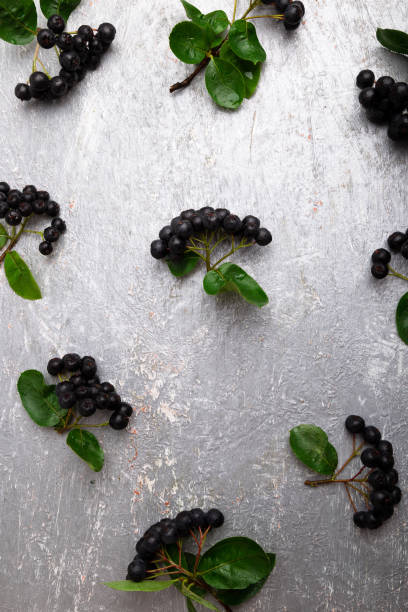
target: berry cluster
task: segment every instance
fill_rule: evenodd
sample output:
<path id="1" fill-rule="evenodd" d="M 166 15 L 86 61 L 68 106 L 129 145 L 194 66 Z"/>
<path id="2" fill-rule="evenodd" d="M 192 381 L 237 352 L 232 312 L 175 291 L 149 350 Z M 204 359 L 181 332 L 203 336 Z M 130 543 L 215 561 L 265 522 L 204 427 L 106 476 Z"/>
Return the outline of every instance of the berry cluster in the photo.
<path id="1" fill-rule="evenodd" d="M 371 272 L 374 277 L 378 279 L 384 279 L 390 272 L 391 253 L 387 249 L 379 248 L 374 251 L 371 257 L 372 263 Z M 390 235 L 387 240 L 389 248 L 396 253 L 400 252 L 405 259 L 408 259 L 408 229 L 405 233 L 398 231 L 395 232 Z"/>
<path id="2" fill-rule="evenodd" d="M 345 425 L 348 431 L 354 434 L 361 434 L 365 443 L 371 446 L 362 451 L 360 456 L 362 465 L 372 469 L 367 478 L 367 482 L 372 488 L 369 499 L 373 507 L 365 511 L 355 512 L 353 519 L 356 526 L 363 528 L 375 529 L 381 526 L 383 522 L 392 516 L 394 511 L 394 506 L 400 502 L 402 494 L 400 488 L 396 485 L 398 481 L 398 473 L 394 468 L 393 446 L 389 441 L 381 439 L 381 433 L 375 426 L 366 426 L 363 417 L 351 415 L 346 420 Z"/>
<path id="3" fill-rule="evenodd" d="M 374 73 L 370 70 L 363 70 L 358 75 L 356 81 L 357 86 L 362 90 L 359 95 L 359 102 L 366 110 L 367 118 L 372 122 L 378 124 L 383 124 L 388 123 L 388 134 L 389 138 L 395 141 L 408 141 L 408 115 L 406 112 L 408 109 L 408 84 L 403 82 L 396 82 L 391 76 L 382 76 L 376 82 Z"/>
<path id="4" fill-rule="evenodd" d="M 88 70 L 94 70 L 99 66 L 102 56 L 110 46 L 116 35 L 116 28 L 111 23 L 102 23 L 96 31 L 88 25 L 82 25 L 74 36 L 65 31 L 65 20 L 59 15 L 53 15 L 48 19 L 47 28 L 38 30 L 37 39 L 38 45 L 46 50 L 55 47 L 60 49 L 59 58 L 61 69 L 58 75 L 51 78 L 44 72 L 34 70 L 29 79 L 29 84 L 19 83 L 15 89 L 15 94 L 21 101 L 27 101 L 33 98 L 45 100 L 53 100 L 63 98 L 73 86 L 84 78 Z"/>
<path id="5" fill-rule="evenodd" d="M 272 236 L 269 230 L 260 227 L 260 221 L 256 216 L 248 215 L 242 221 L 237 215 L 231 214 L 229 210 L 221 208 L 204 207 L 198 210 L 191 209 L 181 212 L 179 216 L 172 219 L 169 225 L 164 226 L 159 233 L 159 239 L 151 242 L 151 255 L 158 260 L 167 256 L 169 259 L 176 260 L 181 258 L 189 245 L 188 241 L 195 236 L 199 237 L 206 232 L 214 232 L 219 231 L 238 238 L 246 238 L 249 242 L 264 246 L 268 245 L 272 240 Z"/>
<path id="6" fill-rule="evenodd" d="M 74 353 L 68 353 L 61 358 L 57 357 L 53 358 L 48 362 L 47 369 L 48 373 L 53 376 L 59 376 L 61 381 L 56 386 L 55 391 L 62 409 L 73 409 L 77 404 L 77 411 L 81 417 L 88 417 L 94 414 L 97 409 L 113 411 L 108 423 L 113 429 L 120 430 L 125 428 L 133 411 L 132 407 L 127 403 L 122 402 L 112 383 L 106 382 L 101 383 L 99 378 L 96 374 L 97 368 L 95 359 L 89 356 L 81 357 Z M 70 379 L 61 380 L 61 374 L 65 372 L 71 373 Z"/>
<path id="7" fill-rule="evenodd" d="M 39 246 L 39 251 L 44 255 L 49 255 L 53 250 L 53 243 L 57 241 L 62 233 L 66 231 L 66 223 L 59 217 L 60 207 L 58 203 L 50 199 L 48 191 L 38 191 L 34 185 L 29 185 L 25 186 L 22 192 L 17 189 L 11 189 L 9 185 L 5 182 L 0 182 L 0 219 L 4 218 L 7 224 L 14 227 L 20 225 L 24 218 L 27 218 L 33 215 L 45 215 L 52 218 L 51 225 L 45 228 L 42 233 L 43 239 Z"/>
<path id="8" fill-rule="evenodd" d="M 136 552 L 138 553 L 128 567 L 126 579 L 136 582 L 142 581 L 146 577 L 147 572 L 156 570 L 154 562 L 163 546 L 174 544 L 180 539 L 194 534 L 194 529 L 206 532 L 213 528 L 217 528 L 222 526 L 224 522 L 224 515 L 217 509 L 212 509 L 205 513 L 202 509 L 196 508 L 189 511 L 182 511 L 173 519 L 165 518 L 150 527 L 136 545 Z"/>
<path id="9" fill-rule="evenodd" d="M 294 30 L 298 28 L 305 13 L 305 8 L 303 3 L 299 0 L 262 0 L 263 5 L 269 5 L 274 4 L 279 11 L 283 13 L 283 23 L 286 30 Z"/>

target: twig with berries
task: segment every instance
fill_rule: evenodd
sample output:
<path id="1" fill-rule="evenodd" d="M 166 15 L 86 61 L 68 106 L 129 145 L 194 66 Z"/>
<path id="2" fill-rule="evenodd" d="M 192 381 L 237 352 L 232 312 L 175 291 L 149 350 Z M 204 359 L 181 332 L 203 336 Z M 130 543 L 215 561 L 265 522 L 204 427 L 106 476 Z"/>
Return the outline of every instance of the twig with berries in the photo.
<path id="1" fill-rule="evenodd" d="M 198 210 L 190 209 L 183 211 L 160 230 L 158 239 L 151 243 L 151 255 L 156 259 L 163 259 L 167 262 L 170 272 L 177 277 L 185 276 L 193 270 L 201 260 L 205 264 L 207 272 L 203 280 L 203 287 L 207 294 L 216 295 L 223 291 L 237 291 L 247 302 L 261 307 L 268 303 L 268 297 L 256 281 L 238 266 L 225 260 L 239 250 L 256 245 L 266 246 L 273 240 L 269 230 L 260 226 L 260 220 L 251 214 L 242 219 L 225 208 L 214 209 L 208 206 Z M 225 253 L 225 244 L 229 245 Z"/>
<path id="2" fill-rule="evenodd" d="M 187 610 L 195 610 L 194 603 L 213 610 L 223 610 L 231 612 L 233 606 L 238 605 L 248 600 L 260 591 L 275 566 L 275 554 L 267 553 L 254 541 L 243 537 L 232 537 L 220 541 L 202 555 L 202 550 L 207 537 L 212 529 L 221 527 L 224 523 L 224 516 L 220 510 L 212 509 L 206 512 L 198 507 L 188 511 L 182 511 L 174 519 L 164 518 L 150 527 L 136 544 L 137 554 L 128 566 L 126 580 L 104 583 L 111 588 L 119 591 L 150 592 L 159 591 L 175 586 L 186 599 Z M 186 551 L 182 545 L 189 536 L 197 546 L 195 554 Z M 215 600 L 216 606 L 207 597 Z"/>
<path id="3" fill-rule="evenodd" d="M 40 426 L 52 427 L 60 434 L 68 432 L 67 445 L 96 472 L 102 469 L 104 461 L 104 454 L 97 439 L 88 429 L 110 426 L 114 430 L 126 429 L 133 411 L 132 407 L 123 401 L 110 382 L 101 382 L 97 374 L 96 360 L 90 356 L 81 357 L 75 353 L 68 353 L 61 358 L 57 357 L 50 359 L 47 366 L 48 373 L 53 376 L 58 376 L 59 382 L 55 385 L 47 385 L 41 372 L 34 370 L 27 370 L 20 375 L 17 385 L 22 404 L 33 421 Z M 82 419 L 90 417 L 101 410 L 111 411 L 110 419 L 101 423 L 84 424 Z"/>
<path id="4" fill-rule="evenodd" d="M 185 0 L 181 0 L 189 20 L 178 23 L 173 29 L 169 38 L 170 48 L 177 58 L 187 64 L 195 64 L 196 68 L 190 75 L 170 87 L 170 92 L 173 93 L 188 86 L 205 67 L 205 81 L 208 92 L 216 104 L 225 108 L 234 109 L 238 108 L 245 98 L 249 98 L 254 94 L 260 77 L 261 67 L 266 58 L 266 53 L 258 39 L 254 22 L 259 19 L 271 19 L 283 23 L 286 30 L 290 31 L 298 28 L 305 14 L 305 9 L 301 0 L 252 0 L 240 19 L 236 19 L 237 7 L 237 0 L 234 1 L 233 14 L 230 22 L 224 10 L 218 10 L 205 14 Z M 277 12 L 252 15 L 251 12 L 263 5 L 274 6 Z"/>
<path id="5" fill-rule="evenodd" d="M 349 415 L 345 422 L 346 429 L 353 435 L 353 449 L 351 454 L 341 467 L 337 470 L 338 460 L 338 453 L 328 440 L 327 434 L 320 428 L 314 425 L 300 425 L 292 429 L 290 433 L 290 444 L 293 452 L 306 466 L 319 473 L 330 477 L 325 479 L 311 480 L 306 480 L 304 484 L 313 487 L 337 484 L 343 485 L 353 510 L 353 518 L 355 525 L 361 528 L 375 529 L 379 527 L 394 514 L 394 506 L 400 502 L 402 494 L 400 488 L 396 486 L 398 479 L 398 473 L 394 468 L 393 445 L 388 441 L 382 439 L 381 433 L 375 426 L 366 426 L 363 418 L 356 415 Z M 354 475 L 348 478 L 340 477 L 347 466 L 358 456 L 363 464 Z M 358 510 L 355 501 L 356 497 L 361 500 L 365 506 L 365 510 Z M 356 435 L 361 435 L 363 439 L 360 445 L 356 446 Z M 363 450 L 365 445 L 369 446 Z"/>
<path id="6" fill-rule="evenodd" d="M 33 185 L 26 185 L 23 190 L 11 189 L 8 183 L 0 181 L 0 219 L 4 219 L 8 227 L 0 223 L 0 265 L 4 263 L 5 274 L 11 288 L 21 297 L 32 300 L 41 299 L 41 292 L 34 278 L 27 265 L 14 248 L 22 237 L 27 234 L 38 235 L 41 239 L 39 246 L 40 253 L 44 255 L 50 255 L 53 251 L 55 244 L 66 230 L 66 224 L 60 216 L 60 205 L 52 199 L 47 191 L 39 190 Z M 29 222 L 34 221 L 36 217 L 42 218 L 47 217 L 51 218 L 51 224 L 42 231 L 27 229 Z"/>

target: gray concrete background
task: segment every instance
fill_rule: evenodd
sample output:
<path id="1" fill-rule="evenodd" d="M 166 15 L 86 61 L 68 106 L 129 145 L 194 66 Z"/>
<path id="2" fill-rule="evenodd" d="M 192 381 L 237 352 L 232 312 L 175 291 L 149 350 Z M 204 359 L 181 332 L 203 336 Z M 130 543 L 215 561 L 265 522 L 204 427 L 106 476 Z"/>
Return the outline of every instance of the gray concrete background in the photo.
<path id="1" fill-rule="evenodd" d="M 160 517 L 195 505 L 221 507 L 227 519 L 217 537 L 246 534 L 277 555 L 277 567 L 260 596 L 242 607 L 249 612 L 395 612 L 407 609 L 407 524 L 405 500 L 385 526 L 373 534 L 356 531 L 343 489 L 311 490 L 302 483 L 311 474 L 292 456 L 288 446 L 288 429 L 304 421 L 324 426 L 343 459 L 349 454 L 351 441 L 342 429 L 346 414 L 360 412 L 394 443 L 403 486 L 406 468 L 408 348 L 395 336 L 395 304 L 408 287 L 396 278 L 374 283 L 369 273 L 369 255 L 392 230 L 406 228 L 406 152 L 390 144 L 383 129 L 368 124 L 358 106 L 354 77 L 363 66 L 407 80 L 408 63 L 380 48 L 375 39 L 375 26 L 407 29 L 408 8 L 399 2 L 306 0 L 307 22 L 292 37 L 265 19 L 256 23 L 268 57 L 256 96 L 235 113 L 214 107 L 199 77 L 189 89 L 171 97 L 166 88 L 189 72 L 168 50 L 167 35 L 184 14 L 178 2 L 84 1 L 70 19 L 70 27 L 110 20 L 119 30 L 111 55 L 63 102 L 50 107 L 18 103 L 13 93 L 15 83 L 28 77 L 33 49 L 0 44 L 1 178 L 20 188 L 30 182 L 47 189 L 62 206 L 69 230 L 49 260 L 38 254 L 38 238 L 25 238 L 17 248 L 33 268 L 44 295 L 42 302 L 28 303 L 13 294 L 0 273 L 2 325 L 0 430 L 2 523 L 0 608 L 2 612 L 183 611 L 185 605 L 179 593 L 119 594 L 102 587 L 102 581 L 123 578 L 138 535 Z M 18 374 L 29 367 L 44 370 L 50 356 L 72 350 L 98 357 L 102 378 L 112 380 L 136 409 L 129 432 L 99 433 L 107 459 L 102 473 L 93 474 L 52 430 L 40 429 L 26 415 L 15 392 Z M 235 256 L 270 295 L 270 305 L 260 311 L 229 295 L 217 300 L 201 291 L 202 271 L 180 282 L 171 277 L 163 265 L 151 259 L 148 246 L 161 227 L 181 209 L 206 205 L 227 206 L 240 214 L 257 213 L 274 234 L 272 246 Z M 200 8 L 231 10 L 232 1 L 201 0 Z"/>

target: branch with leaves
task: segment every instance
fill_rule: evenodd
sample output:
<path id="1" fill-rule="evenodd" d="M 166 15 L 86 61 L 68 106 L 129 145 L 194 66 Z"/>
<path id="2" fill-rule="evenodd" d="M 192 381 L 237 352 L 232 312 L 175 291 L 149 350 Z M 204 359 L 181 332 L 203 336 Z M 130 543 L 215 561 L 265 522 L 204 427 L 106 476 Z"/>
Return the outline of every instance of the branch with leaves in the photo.
<path id="1" fill-rule="evenodd" d="M 283 23 L 287 30 L 294 30 L 299 26 L 305 13 L 304 4 L 298 0 L 262 0 L 252 0 L 240 19 L 236 19 L 237 0 L 235 0 L 231 22 L 224 10 L 218 10 L 203 15 L 200 10 L 185 0 L 181 0 L 189 20 L 178 23 L 172 30 L 169 40 L 171 49 L 178 59 L 187 64 L 196 64 L 194 71 L 182 81 L 170 86 L 170 92 L 173 93 L 188 86 L 205 67 L 205 81 L 208 92 L 212 98 L 219 106 L 230 109 L 237 109 L 245 98 L 250 98 L 255 91 L 260 77 L 261 67 L 266 58 L 266 53 L 258 39 L 254 19 L 271 19 Z M 251 12 L 263 5 L 274 5 L 278 13 L 252 15 Z"/>

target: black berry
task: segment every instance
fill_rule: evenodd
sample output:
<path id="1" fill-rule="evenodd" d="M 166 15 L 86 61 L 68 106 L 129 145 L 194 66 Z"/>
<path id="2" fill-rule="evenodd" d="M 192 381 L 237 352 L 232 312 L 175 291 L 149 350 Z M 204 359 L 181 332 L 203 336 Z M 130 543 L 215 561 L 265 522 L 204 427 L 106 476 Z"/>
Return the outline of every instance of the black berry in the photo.
<path id="1" fill-rule="evenodd" d="M 59 34 L 63 32 L 65 28 L 65 22 L 62 16 L 57 14 L 53 14 L 55 15 L 51 15 L 47 22 L 47 25 L 50 30 L 56 34 Z"/>
<path id="2" fill-rule="evenodd" d="M 386 484 L 385 488 L 388 490 L 392 490 L 392 489 L 398 482 L 398 472 L 394 469 L 392 469 L 387 472 L 385 476 L 386 480 Z"/>
<path id="3" fill-rule="evenodd" d="M 76 70 L 80 67 L 80 57 L 77 52 L 72 50 L 64 51 L 60 54 L 59 60 L 61 65 L 63 69 L 67 70 L 68 72 L 72 72 Z"/>
<path id="4" fill-rule="evenodd" d="M 41 48 L 49 49 L 52 48 L 55 44 L 56 42 L 56 38 L 54 32 L 49 29 L 45 28 L 44 29 L 40 29 L 37 35 L 37 41 Z"/>
<path id="5" fill-rule="evenodd" d="M 74 392 L 75 388 L 73 384 L 71 382 L 67 381 L 62 381 L 56 385 L 55 392 L 57 396 L 59 396 L 67 392 Z"/>
<path id="6" fill-rule="evenodd" d="M 64 393 L 60 394 L 58 398 L 60 406 L 64 409 L 68 409 L 74 406 L 77 400 L 76 395 L 72 392 L 69 391 Z"/>
<path id="7" fill-rule="evenodd" d="M 159 235 L 160 240 L 165 242 L 166 244 L 173 234 L 173 232 L 170 225 L 166 225 L 168 226 L 165 226 L 160 230 Z"/>
<path id="8" fill-rule="evenodd" d="M 62 372 L 64 368 L 63 360 L 59 358 L 53 358 L 48 362 L 47 366 L 47 370 L 50 375 L 55 376 Z"/>
<path id="9" fill-rule="evenodd" d="M 383 470 L 387 471 L 393 468 L 395 462 L 394 459 L 393 455 L 389 454 L 381 454 L 381 455 L 378 461 L 378 467 Z"/>
<path id="10" fill-rule="evenodd" d="M 46 256 L 51 254 L 53 250 L 53 248 L 52 244 L 46 241 L 44 241 L 39 244 L 39 250 L 41 254 Z"/>
<path id="11" fill-rule="evenodd" d="M 81 372 L 83 377 L 87 379 L 93 378 L 95 376 L 97 369 L 96 362 L 94 358 L 90 356 L 86 356 L 82 358 L 81 363 Z"/>
<path id="12" fill-rule="evenodd" d="M 377 445 L 377 449 L 382 453 L 392 454 L 393 452 L 393 448 L 392 444 L 388 441 L 386 440 L 380 440 Z"/>
<path id="13" fill-rule="evenodd" d="M 345 426 L 348 431 L 352 433 L 359 433 L 363 431 L 365 426 L 365 423 L 363 418 L 359 416 L 353 415 L 349 415 L 351 416 L 348 416 L 345 422 Z"/>
<path id="14" fill-rule="evenodd" d="M 185 536 L 189 534 L 190 530 L 193 528 L 193 524 L 192 519 L 188 511 L 182 511 L 176 516 L 175 520 L 176 526 L 178 531 L 181 536 Z"/>
<path id="15" fill-rule="evenodd" d="M 203 510 L 199 508 L 195 508 L 190 511 L 190 515 L 192 522 L 193 526 L 198 528 L 199 527 L 204 530 L 208 527 L 208 522 L 207 517 Z"/>
<path id="16" fill-rule="evenodd" d="M 88 25 L 81 25 L 78 29 L 78 35 L 79 35 L 87 41 L 89 42 L 94 37 L 94 33 L 92 28 Z"/>
<path id="17" fill-rule="evenodd" d="M 123 402 L 121 402 L 119 408 L 115 411 L 118 413 L 124 416 L 129 418 L 132 414 L 133 413 L 133 409 L 131 405 L 130 407 L 130 404 Z"/>
<path id="18" fill-rule="evenodd" d="M 95 413 L 96 409 L 96 406 L 94 400 L 90 398 L 86 398 L 86 399 L 81 400 L 78 405 L 78 412 L 82 415 L 80 416 L 88 417 Z"/>
<path id="19" fill-rule="evenodd" d="M 110 427 L 116 430 L 121 430 L 125 428 L 127 426 L 129 419 L 123 415 L 116 412 L 113 412 L 109 420 L 109 423 Z"/>
<path id="20" fill-rule="evenodd" d="M 29 80 L 32 96 L 35 93 L 41 93 L 45 92 L 49 89 L 50 85 L 50 80 L 45 73 L 38 71 L 31 73 Z"/>
<path id="21" fill-rule="evenodd" d="M 381 263 L 387 265 L 391 260 L 391 256 L 390 252 L 383 248 L 379 248 L 374 251 L 371 258 L 373 263 Z"/>
<path id="22" fill-rule="evenodd" d="M 375 75 L 374 74 L 371 70 L 366 69 L 361 71 L 358 75 L 356 79 L 356 84 L 360 89 L 364 89 L 368 87 L 372 87 L 374 83 L 375 79 Z"/>
<path id="23" fill-rule="evenodd" d="M 45 240 L 52 243 L 52 242 L 56 242 L 59 238 L 60 234 L 56 228 L 54 227 L 48 227 L 44 230 L 43 234 Z"/>
<path id="24" fill-rule="evenodd" d="M 383 508 L 392 505 L 391 493 L 385 490 L 374 490 L 370 495 L 370 500 L 375 508 Z"/>
<path id="25" fill-rule="evenodd" d="M 19 203 L 18 209 L 23 217 L 27 217 L 31 215 L 33 211 L 32 205 L 29 202 L 23 201 Z"/>
<path id="26" fill-rule="evenodd" d="M 389 94 L 395 82 L 393 78 L 389 76 L 381 76 L 377 81 L 375 85 L 375 88 L 377 92 L 381 98 L 386 98 Z"/>
<path id="27" fill-rule="evenodd" d="M 368 511 L 366 514 L 366 524 L 367 528 L 372 530 L 376 529 L 382 525 L 382 519 L 372 511 Z"/>
<path id="28" fill-rule="evenodd" d="M 366 518 L 367 512 L 363 511 L 358 511 L 360 512 L 356 512 L 353 516 L 353 520 L 355 525 L 360 528 L 364 528 L 367 527 L 367 516 Z"/>
<path id="29" fill-rule="evenodd" d="M 401 501 L 402 495 L 401 489 L 399 487 L 395 486 L 390 492 L 390 496 L 391 498 L 392 504 L 396 505 Z"/>
<path id="30" fill-rule="evenodd" d="M 371 444 L 375 445 L 379 443 L 381 439 L 381 433 L 376 427 L 372 426 L 366 426 L 363 432 L 363 437 L 365 441 L 369 444 Z"/>
<path id="31" fill-rule="evenodd" d="M 43 199 L 38 199 L 36 200 L 35 200 L 32 206 L 33 206 L 33 210 L 35 214 L 43 214 L 46 212 L 47 206 L 47 202 Z"/>
<path id="32" fill-rule="evenodd" d="M 164 240 L 158 239 L 159 240 L 154 240 L 151 244 L 150 251 L 152 256 L 156 259 L 161 259 L 165 257 L 168 251 L 166 242 Z"/>
<path id="33" fill-rule="evenodd" d="M 107 405 L 107 409 L 116 411 L 120 406 L 121 402 L 121 398 L 120 397 L 116 392 L 113 392 L 108 394 Z"/>
<path id="34" fill-rule="evenodd" d="M 236 234 L 240 232 L 242 228 L 242 223 L 240 219 L 237 215 L 230 214 L 225 217 L 223 222 L 223 226 L 225 231 L 230 234 Z"/>
<path id="35" fill-rule="evenodd" d="M 406 235 L 401 232 L 395 232 L 389 236 L 387 241 L 389 246 L 391 250 L 399 252 L 406 239 Z"/>
<path id="36" fill-rule="evenodd" d="M 111 43 L 114 39 L 116 35 L 116 30 L 114 26 L 112 24 L 108 23 L 103 23 L 99 26 L 98 31 L 98 35 L 101 40 L 106 43 Z"/>
<path id="37" fill-rule="evenodd" d="M 60 233 L 60 234 L 66 231 L 66 224 L 61 218 L 57 217 L 51 220 L 51 226 L 58 230 Z"/>
<path id="38" fill-rule="evenodd" d="M 376 88 L 371 87 L 367 87 L 360 92 L 359 97 L 359 101 L 362 106 L 367 109 L 372 108 L 376 103 L 378 99 L 378 94 L 375 89 Z"/>
<path id="39" fill-rule="evenodd" d="M 19 99 L 23 101 L 27 101 L 31 100 L 32 96 L 31 91 L 29 85 L 28 85 L 24 83 L 20 83 L 16 85 L 15 90 L 15 96 Z"/>
<path id="40" fill-rule="evenodd" d="M 294 3 L 290 3 L 284 11 L 284 24 L 291 25 L 298 25 L 300 22 L 303 16 L 302 10 L 300 6 Z"/>
<path id="41" fill-rule="evenodd" d="M 73 37 L 69 34 L 65 32 L 63 32 L 57 37 L 56 42 L 57 46 L 63 51 L 67 51 L 71 49 L 73 45 Z"/>
<path id="42" fill-rule="evenodd" d="M 68 83 L 62 76 L 56 76 L 51 79 L 50 84 L 50 90 L 53 97 L 58 98 L 63 97 L 68 91 Z"/>
<path id="43" fill-rule="evenodd" d="M 102 384 L 101 382 L 101 388 L 102 392 L 107 393 L 111 393 L 115 391 L 115 389 L 113 385 L 111 383 L 107 382 L 103 382 Z"/>
<path id="44" fill-rule="evenodd" d="M 389 273 L 389 270 L 387 265 L 383 263 L 376 263 L 372 265 L 371 269 L 371 273 L 374 278 L 378 279 L 382 279 L 386 277 Z"/>
<path id="45" fill-rule="evenodd" d="M 380 490 L 384 489 L 386 486 L 386 475 L 383 471 L 379 469 L 375 469 L 369 474 L 368 479 L 368 483 L 374 488 L 372 489 Z"/>
<path id="46" fill-rule="evenodd" d="M 63 359 L 64 369 L 65 369 L 72 372 L 78 370 L 80 366 L 81 362 L 81 358 L 78 354 L 72 353 L 63 356 L 62 361 Z"/>
<path id="47" fill-rule="evenodd" d="M 183 239 L 177 236 L 172 236 L 169 241 L 168 244 L 169 249 L 171 253 L 178 255 L 180 255 L 184 253 L 186 246 L 186 241 Z"/>
<path id="48" fill-rule="evenodd" d="M 137 582 L 143 581 L 146 576 L 146 564 L 144 560 L 139 557 L 137 557 L 129 564 L 127 572 L 127 579 L 132 581 Z"/>
<path id="49" fill-rule="evenodd" d="M 363 450 L 360 457 L 363 464 L 368 467 L 376 467 L 378 466 L 378 462 L 381 455 L 380 455 L 379 451 L 373 448 L 368 448 L 364 450 Z"/>
<path id="50" fill-rule="evenodd" d="M 161 537 L 162 542 L 167 545 L 176 543 L 178 539 L 179 535 L 176 525 L 173 521 L 171 524 L 166 525 L 162 528 Z"/>
<path id="51" fill-rule="evenodd" d="M 5 216 L 5 220 L 8 225 L 12 226 L 16 226 L 20 224 L 22 220 L 22 216 L 20 212 L 17 210 L 10 210 Z"/>

